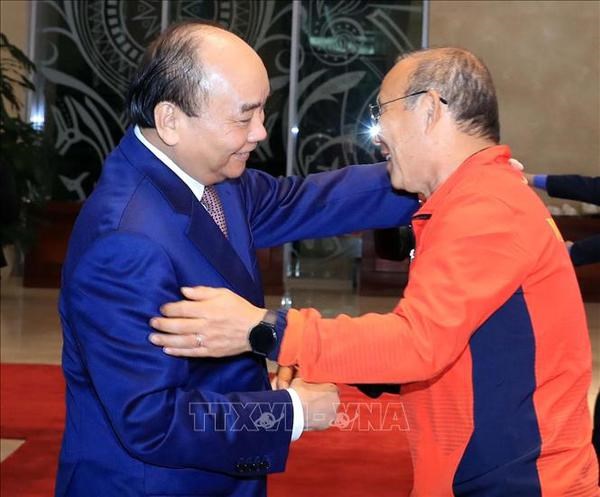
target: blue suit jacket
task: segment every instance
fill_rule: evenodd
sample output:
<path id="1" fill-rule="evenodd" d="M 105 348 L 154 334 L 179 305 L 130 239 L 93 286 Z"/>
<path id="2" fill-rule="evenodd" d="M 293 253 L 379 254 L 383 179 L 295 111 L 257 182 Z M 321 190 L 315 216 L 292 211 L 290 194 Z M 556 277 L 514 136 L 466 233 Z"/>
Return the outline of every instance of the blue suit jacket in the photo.
<path id="1" fill-rule="evenodd" d="M 228 241 L 185 184 L 129 132 L 105 162 L 101 178 L 76 221 L 63 271 L 63 286 L 59 304 L 64 336 L 63 366 L 67 384 L 67 417 L 56 487 L 56 495 L 93 497 L 234 495 L 258 496 L 266 493 L 266 473 L 284 471 L 293 420 L 291 401 L 287 391 L 271 391 L 264 360 L 250 353 L 223 359 L 182 359 L 168 356 L 148 341 L 150 317 L 158 315 L 160 304 L 181 299 L 180 287 L 199 285 L 227 287 L 259 306 L 264 303 L 255 249 L 294 240 L 407 223 L 417 206 L 413 198 L 392 193 L 384 165 L 347 167 L 341 170 L 302 178 L 274 178 L 259 171 L 247 170 L 240 178 L 217 185 L 228 223 Z"/>

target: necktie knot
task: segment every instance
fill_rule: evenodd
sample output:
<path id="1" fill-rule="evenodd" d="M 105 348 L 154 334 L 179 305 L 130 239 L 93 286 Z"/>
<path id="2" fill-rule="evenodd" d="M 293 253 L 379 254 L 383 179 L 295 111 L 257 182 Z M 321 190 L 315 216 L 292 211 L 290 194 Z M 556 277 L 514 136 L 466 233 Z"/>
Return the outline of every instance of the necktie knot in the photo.
<path id="1" fill-rule="evenodd" d="M 202 204 L 225 236 L 228 237 L 227 226 L 221 201 L 215 188 L 213 185 L 204 187 L 204 192 L 201 201 Z"/>

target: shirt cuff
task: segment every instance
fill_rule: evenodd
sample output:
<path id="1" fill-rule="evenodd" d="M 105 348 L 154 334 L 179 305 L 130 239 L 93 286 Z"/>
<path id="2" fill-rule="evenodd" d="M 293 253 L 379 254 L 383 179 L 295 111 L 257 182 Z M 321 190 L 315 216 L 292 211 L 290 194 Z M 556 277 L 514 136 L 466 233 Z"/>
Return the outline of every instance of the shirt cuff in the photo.
<path id="1" fill-rule="evenodd" d="M 276 312 L 277 318 L 275 325 L 275 331 L 277 338 L 276 343 L 274 347 L 266 357 L 271 360 L 276 362 L 278 358 L 285 329 L 287 325 L 287 317 L 288 309 L 282 308 Z"/>
<path id="2" fill-rule="evenodd" d="M 304 415 L 301 401 L 299 396 L 297 392 L 292 388 L 287 389 L 292 401 L 293 413 L 293 423 L 291 441 L 293 442 L 299 439 L 303 432 L 304 428 Z"/>
<path id="3" fill-rule="evenodd" d="M 539 189 L 546 190 L 547 188 L 547 181 L 548 175 L 534 175 L 533 180 L 533 186 Z"/>

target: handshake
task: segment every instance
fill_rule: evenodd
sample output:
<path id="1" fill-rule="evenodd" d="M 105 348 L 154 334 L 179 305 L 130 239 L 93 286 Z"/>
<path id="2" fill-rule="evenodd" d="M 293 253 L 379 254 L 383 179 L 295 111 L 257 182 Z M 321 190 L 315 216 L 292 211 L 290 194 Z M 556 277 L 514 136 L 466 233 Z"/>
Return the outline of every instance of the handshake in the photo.
<path id="1" fill-rule="evenodd" d="M 304 416 L 304 431 L 326 430 L 335 423 L 339 401 L 338 389 L 334 384 L 328 383 L 321 384 L 307 383 L 298 376 L 294 377 L 296 372 L 295 368 L 283 367 L 279 367 L 277 374 L 271 382 L 273 390 L 291 388 L 295 390 L 301 400 Z"/>

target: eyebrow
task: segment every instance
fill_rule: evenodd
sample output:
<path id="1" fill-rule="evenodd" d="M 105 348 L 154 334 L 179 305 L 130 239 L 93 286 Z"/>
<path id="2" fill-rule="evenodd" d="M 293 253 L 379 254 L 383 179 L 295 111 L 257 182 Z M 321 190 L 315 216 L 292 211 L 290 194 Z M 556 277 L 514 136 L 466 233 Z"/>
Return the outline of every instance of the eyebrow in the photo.
<path id="1" fill-rule="evenodd" d="M 260 107 L 264 106 L 266 102 L 266 99 L 265 102 L 261 102 L 247 103 L 241 105 L 240 109 L 240 113 L 245 113 Z M 267 99 L 271 96 L 271 92 L 270 90 L 268 96 L 267 94 Z"/>
<path id="2" fill-rule="evenodd" d="M 241 113 L 245 113 L 260 107 L 264 105 L 262 102 L 256 102 L 254 103 L 247 103 L 241 105 L 240 110 Z"/>

